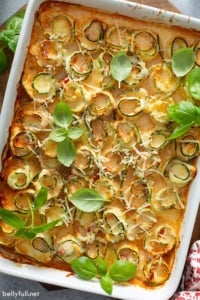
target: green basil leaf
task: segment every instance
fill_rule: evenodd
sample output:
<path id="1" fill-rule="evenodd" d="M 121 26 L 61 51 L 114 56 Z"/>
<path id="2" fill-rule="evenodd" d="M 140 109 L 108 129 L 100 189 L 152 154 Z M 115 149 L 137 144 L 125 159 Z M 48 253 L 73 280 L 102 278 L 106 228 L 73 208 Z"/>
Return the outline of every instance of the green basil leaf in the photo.
<path id="1" fill-rule="evenodd" d="M 182 125 L 179 126 L 175 128 L 175 129 L 169 137 L 168 140 L 176 139 L 177 138 L 183 135 L 190 130 L 190 129 L 192 125 L 191 122 L 190 124 Z"/>
<path id="2" fill-rule="evenodd" d="M 107 272 L 107 265 L 106 261 L 102 258 L 101 257 L 97 257 L 95 260 L 95 261 L 97 268 L 98 274 L 101 276 L 106 274 Z"/>
<path id="3" fill-rule="evenodd" d="M 48 194 L 47 188 L 43 187 L 41 187 L 40 191 L 39 191 L 34 200 L 34 207 L 35 209 L 39 209 L 47 202 L 47 198 Z"/>
<path id="4" fill-rule="evenodd" d="M 53 221 L 46 224 L 41 224 L 43 225 L 33 227 L 27 230 L 27 232 L 35 234 L 43 232 L 51 229 L 55 227 L 61 220 L 62 219 L 57 219 Z"/>
<path id="5" fill-rule="evenodd" d="M 86 188 L 82 188 L 77 191 L 71 196 L 70 200 L 73 204 L 75 206 L 82 211 L 87 212 L 94 212 L 101 208 L 103 205 L 105 201 L 105 200 L 101 194 L 95 190 L 94 189 Z"/>
<path id="6" fill-rule="evenodd" d="M 76 150 L 75 146 L 72 141 L 68 138 L 66 138 L 66 139 L 59 143 L 58 142 L 57 151 L 57 157 L 60 162 L 65 166 L 67 167 L 71 166 L 71 165 L 75 159 L 76 154 Z"/>
<path id="7" fill-rule="evenodd" d="M 113 280 L 107 275 L 105 275 L 101 277 L 100 280 L 100 284 L 102 288 L 107 294 L 111 295 L 113 290 Z"/>
<path id="8" fill-rule="evenodd" d="M 4 30 L 0 32 L 0 39 L 3 43 L 4 45 L 8 47 L 8 43 L 13 39 L 14 39 L 14 35 L 15 36 L 12 30 Z"/>
<path id="9" fill-rule="evenodd" d="M 85 130 L 83 128 L 71 127 L 68 129 L 68 137 L 74 140 L 80 138 L 83 134 Z"/>
<path id="10" fill-rule="evenodd" d="M 72 121 L 73 120 L 73 116 L 70 108 L 64 101 L 60 101 L 56 106 L 54 110 L 53 116 L 54 118 L 54 122 L 55 122 L 57 126 L 65 128 L 67 128 Z"/>
<path id="11" fill-rule="evenodd" d="M 16 16 L 11 17 L 6 23 L 6 30 L 12 30 L 14 34 L 18 34 L 20 33 L 23 21 L 23 18 L 20 17 L 15 15 Z"/>
<path id="12" fill-rule="evenodd" d="M 6 56 L 2 48 L 0 50 L 0 72 L 6 71 L 5 70 L 7 66 L 7 62 L 8 64 Z"/>
<path id="13" fill-rule="evenodd" d="M 168 110 L 169 118 L 174 121 L 175 121 L 180 124 L 189 124 L 198 122 L 200 114 L 200 108 L 192 103 L 188 101 L 183 101 L 179 103 L 174 105 L 170 105 L 168 108 Z"/>
<path id="14" fill-rule="evenodd" d="M 68 134 L 66 129 L 64 128 L 57 128 L 55 129 L 50 133 L 49 138 L 56 142 L 60 142 L 64 140 L 67 136 Z"/>
<path id="15" fill-rule="evenodd" d="M 17 228 L 15 229 L 20 229 L 25 227 L 25 224 L 21 218 L 20 218 L 14 213 L 13 212 L 3 208 L 0 208 L 0 216 L 3 221 L 4 222 L 12 227 Z"/>
<path id="16" fill-rule="evenodd" d="M 191 95 L 194 99 L 200 100 L 200 68 L 198 67 L 196 67 L 189 73 L 187 77 L 188 87 L 189 91 Z"/>
<path id="17" fill-rule="evenodd" d="M 111 61 L 110 66 L 110 71 L 113 78 L 120 82 L 127 78 L 130 74 L 132 69 L 132 64 L 130 59 L 126 53 L 122 51 L 114 55 Z"/>
<path id="18" fill-rule="evenodd" d="M 23 237 L 24 238 L 33 239 L 36 235 L 36 233 L 31 232 L 25 228 L 22 228 L 18 230 L 17 231 L 15 234 L 15 238 Z"/>
<path id="19" fill-rule="evenodd" d="M 83 256 L 72 260 L 71 263 L 72 270 L 81 278 L 85 280 L 90 280 L 96 276 L 97 274 L 97 269 L 95 264 L 93 260 L 85 256 Z"/>
<path id="20" fill-rule="evenodd" d="M 117 260 L 111 267 L 109 273 L 109 275 L 114 281 L 121 282 L 127 281 L 134 277 L 134 276 L 136 273 L 136 265 L 128 261 L 122 260 Z"/>
<path id="21" fill-rule="evenodd" d="M 11 39 L 8 43 L 8 46 L 11 51 L 15 52 L 17 45 L 19 37 L 19 35 L 15 35 L 12 40 Z"/>
<path id="22" fill-rule="evenodd" d="M 184 47 L 177 50 L 172 57 L 172 69 L 174 73 L 177 77 L 181 77 L 186 75 L 193 67 L 195 62 L 195 56 L 193 48 L 186 48 Z"/>

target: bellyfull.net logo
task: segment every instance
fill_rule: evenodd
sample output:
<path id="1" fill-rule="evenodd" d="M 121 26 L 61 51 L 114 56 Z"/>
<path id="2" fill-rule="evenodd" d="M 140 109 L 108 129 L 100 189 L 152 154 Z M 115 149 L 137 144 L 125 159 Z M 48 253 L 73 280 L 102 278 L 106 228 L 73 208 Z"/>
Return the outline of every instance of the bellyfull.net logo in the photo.
<path id="1" fill-rule="evenodd" d="M 6 297 L 14 299 L 14 298 L 27 297 L 37 297 L 35 298 L 39 297 L 39 291 L 35 292 L 33 291 L 23 290 L 25 291 L 20 290 L 16 291 L 15 290 L 5 291 L 3 289 L 2 293 L 2 297 Z"/>

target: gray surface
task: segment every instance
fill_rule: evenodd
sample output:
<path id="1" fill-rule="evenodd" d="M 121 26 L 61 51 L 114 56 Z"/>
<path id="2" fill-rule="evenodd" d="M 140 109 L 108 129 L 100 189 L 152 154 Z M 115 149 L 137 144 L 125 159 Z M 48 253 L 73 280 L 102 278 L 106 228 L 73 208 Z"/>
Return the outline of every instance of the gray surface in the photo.
<path id="1" fill-rule="evenodd" d="M 93 294 L 86 293 L 68 289 L 64 289 L 52 291 L 48 291 L 39 283 L 24 279 L 18 278 L 4 274 L 0 274 L 0 300 L 5 299 L 13 300 L 15 299 L 46 300 L 53 300 L 57 299 L 62 300 L 66 299 L 69 300 L 85 300 L 89 298 L 91 300 L 105 300 L 109 298 Z M 10 16 L 25 4 L 29 0 L 0 0 L 0 25 Z M 183 13 L 192 16 L 200 18 L 200 0 L 170 0 L 170 2 L 176 6 Z M 30 296 L 31 293 L 35 293 L 35 296 Z"/>

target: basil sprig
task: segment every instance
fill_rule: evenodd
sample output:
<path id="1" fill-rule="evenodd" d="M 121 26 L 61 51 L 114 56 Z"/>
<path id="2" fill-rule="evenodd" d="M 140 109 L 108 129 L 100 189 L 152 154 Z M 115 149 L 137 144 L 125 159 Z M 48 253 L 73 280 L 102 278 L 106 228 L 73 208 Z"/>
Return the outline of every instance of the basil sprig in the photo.
<path id="1" fill-rule="evenodd" d="M 188 101 L 182 101 L 179 103 L 175 104 L 168 107 L 168 114 L 170 119 L 178 124 L 178 125 L 170 136 L 169 139 L 174 139 L 183 135 L 193 126 L 200 126 L 200 107 Z"/>
<path id="2" fill-rule="evenodd" d="M 30 203 L 30 209 L 28 215 L 26 215 L 26 221 L 18 216 L 21 214 L 2 208 L 0 208 L 0 216 L 3 222 L 16 229 L 15 237 L 18 238 L 18 237 L 22 237 L 31 239 L 35 237 L 37 234 L 48 230 L 52 228 L 59 222 L 60 222 L 60 219 L 55 220 L 51 222 L 37 226 L 34 225 L 34 213 L 40 209 L 46 203 L 47 199 L 47 189 L 43 187 L 42 187 L 36 196 L 32 205 Z M 23 213 L 21 217 L 24 217 Z M 29 217 L 31 217 L 31 223 Z"/>
<path id="3" fill-rule="evenodd" d="M 71 266 L 73 271 L 81 278 L 85 280 L 90 280 L 97 276 L 100 280 L 100 284 L 102 288 L 107 294 L 111 295 L 113 290 L 113 284 L 116 282 L 120 283 L 121 282 L 125 282 L 131 279 L 135 276 L 136 272 L 136 265 L 128 261 L 122 260 L 118 260 L 115 262 L 108 268 L 106 261 L 99 257 L 95 259 L 90 258 L 85 256 L 81 256 L 83 257 L 76 258 L 71 261 Z"/>
<path id="4" fill-rule="evenodd" d="M 72 164 L 75 159 L 76 153 L 76 149 L 74 144 L 71 140 L 76 140 L 80 138 L 83 134 L 85 129 L 77 127 L 72 127 L 71 124 L 73 120 L 73 117 L 72 112 L 70 108 L 64 101 L 60 101 L 56 106 L 54 111 L 53 116 L 54 121 L 57 126 L 50 134 L 49 137 L 54 141 L 58 143 L 57 148 L 57 157 L 60 162 L 65 166 L 68 167 Z"/>
<path id="5" fill-rule="evenodd" d="M 3 72 L 6 68 L 8 63 L 7 58 L 6 54 L 5 56 L 5 50 L 3 49 L 7 48 L 11 50 L 14 53 L 18 42 L 18 40 L 22 25 L 25 11 L 22 11 L 9 19 L 6 24 L 4 29 L 0 32 L 0 41 L 1 41 L 3 45 L 0 49 L 0 72 Z"/>

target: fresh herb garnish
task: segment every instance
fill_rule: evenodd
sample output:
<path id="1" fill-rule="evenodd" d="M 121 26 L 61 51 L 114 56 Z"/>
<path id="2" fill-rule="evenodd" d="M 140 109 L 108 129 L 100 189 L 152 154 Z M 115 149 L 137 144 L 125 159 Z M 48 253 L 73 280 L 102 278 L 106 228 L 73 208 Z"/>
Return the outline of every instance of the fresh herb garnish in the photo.
<path id="1" fill-rule="evenodd" d="M 177 50 L 172 57 L 172 69 L 174 73 L 177 77 L 181 77 L 185 76 L 188 72 L 190 72 L 194 65 L 195 61 L 195 56 L 193 48 L 185 48 L 185 47 Z"/>
<path id="2" fill-rule="evenodd" d="M 200 126 L 200 107 L 188 101 L 182 101 L 182 102 L 172 105 L 168 107 L 168 113 L 170 120 L 175 121 L 178 125 L 170 136 L 169 139 L 174 139 L 181 136 L 187 132 L 192 126 Z"/>
<path id="3" fill-rule="evenodd" d="M 79 127 L 75 127 L 71 126 L 72 120 L 73 122 L 73 117 L 72 112 L 70 108 L 64 101 L 60 101 L 56 106 L 53 115 L 54 120 L 55 124 L 59 127 L 56 128 L 51 132 L 49 137 L 54 141 L 58 143 L 57 148 L 57 157 L 60 162 L 65 166 L 68 167 L 72 164 L 75 159 L 76 153 L 76 149 L 74 143 L 71 141 L 74 140 L 79 139 L 83 134 L 84 133 L 84 129 Z"/>
<path id="4" fill-rule="evenodd" d="M 108 268 L 106 261 L 101 258 L 92 259 L 84 256 L 71 260 L 71 266 L 73 271 L 81 278 L 86 280 L 90 280 L 97 276 L 100 280 L 100 284 L 102 288 L 107 294 L 111 295 L 113 290 L 113 286 L 114 282 L 124 282 L 129 280 L 135 276 L 136 272 L 136 265 L 128 261 L 122 260 L 117 260 Z"/>
<path id="5" fill-rule="evenodd" d="M 3 45 L 0 49 L 0 72 L 2 72 L 6 69 L 7 65 L 7 58 L 5 54 L 5 48 L 7 48 L 11 50 L 13 52 L 15 52 L 18 41 L 18 40 L 22 25 L 25 11 L 23 11 L 9 19 L 6 24 L 4 29 L 0 32 L 0 42 L 1 40 Z"/>
<path id="6" fill-rule="evenodd" d="M 190 71 L 187 77 L 188 89 L 190 93 L 190 94 L 194 99 L 199 100 L 200 100 L 200 68 L 198 67 L 197 67 Z"/>
<path id="7" fill-rule="evenodd" d="M 82 211 L 87 212 L 94 212 L 101 208 L 103 205 L 105 201 L 104 197 L 97 191 L 93 189 L 87 188 L 82 188 L 77 191 L 71 196 L 70 200 L 73 204 L 75 206 Z"/>
<path id="8" fill-rule="evenodd" d="M 25 219 L 23 214 L 22 213 L 22 218 L 19 217 L 19 214 L 3 208 L 0 208 L 0 216 L 3 222 L 16 229 L 15 237 L 18 238 L 18 237 L 22 237 L 30 239 L 34 238 L 37 234 L 48 230 L 52 228 L 59 222 L 60 222 L 60 219 L 55 220 L 51 222 L 37 226 L 34 225 L 34 220 L 35 212 L 37 211 L 46 203 L 47 199 L 47 189 L 43 187 L 42 187 L 36 196 L 32 205 L 30 203 L 30 209 L 28 214 L 26 214 L 26 221 L 23 219 Z M 31 221 L 30 223 L 30 219 L 31 217 Z"/>
<path id="9" fill-rule="evenodd" d="M 127 54 L 123 51 L 121 51 L 119 52 L 113 56 L 113 57 L 110 64 L 110 70 L 112 77 L 118 81 L 119 83 L 119 84 L 129 76 L 131 72 L 132 68 L 132 64 L 130 59 Z"/>

